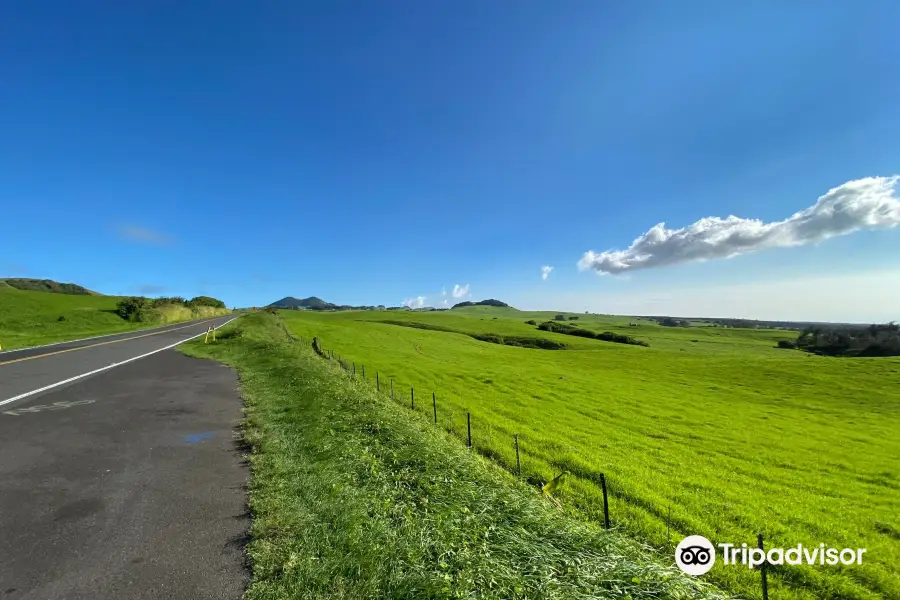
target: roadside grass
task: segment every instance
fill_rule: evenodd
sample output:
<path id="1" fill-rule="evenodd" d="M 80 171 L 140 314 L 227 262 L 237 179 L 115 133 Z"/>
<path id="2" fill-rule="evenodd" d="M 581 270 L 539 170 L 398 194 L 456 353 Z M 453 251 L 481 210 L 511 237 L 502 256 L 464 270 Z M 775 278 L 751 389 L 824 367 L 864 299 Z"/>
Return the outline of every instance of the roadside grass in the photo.
<path id="1" fill-rule="evenodd" d="M 97 295 L 73 295 L 48 292 L 19 290 L 0 282 L 0 349 L 7 350 L 108 334 L 126 332 L 171 323 L 226 314 L 227 310 L 202 307 L 194 312 L 184 307 L 162 307 L 151 321 L 141 323 L 125 321 L 116 312 L 116 304 L 122 297 Z"/>
<path id="2" fill-rule="evenodd" d="M 431 393 L 436 391 L 439 425 L 461 439 L 466 437 L 466 411 L 471 411 L 474 447 L 510 470 L 514 470 L 513 434 L 519 434 L 523 476 L 533 483 L 546 481 L 565 469 L 575 476 L 560 497 L 566 509 L 596 523 L 603 518 L 599 479 L 602 472 L 610 482 L 610 511 L 615 526 L 667 553 L 683 536 L 700 533 L 713 541 L 755 545 L 756 532 L 763 532 L 768 547 L 827 546 L 869 549 L 861 566 L 779 566 L 770 576 L 770 597 L 784 600 L 900 598 L 900 378 L 900 358 L 838 359 L 773 348 L 779 339 L 792 339 L 794 332 L 706 327 L 670 328 L 625 317 L 580 316 L 577 326 L 624 333 L 649 342 L 649 349 L 543 332 L 524 322 L 552 319 L 554 314 L 480 308 L 431 313 L 371 312 L 324 313 L 285 311 L 280 312 L 292 334 L 312 338 L 366 372 L 367 385 L 373 386 L 376 371 L 383 386 L 393 384 L 398 403 L 410 407 L 410 388 L 415 388 L 417 415 L 431 419 Z M 462 332 L 541 336 L 566 343 L 569 349 L 551 352 L 484 343 L 440 328 Z M 706 577 L 734 594 L 759 599 L 759 573 L 718 563 Z M 434 331 L 379 322 L 398 319 L 428 324 Z"/>
<path id="3" fill-rule="evenodd" d="M 237 368 L 245 404 L 244 439 L 250 448 L 249 507 L 253 517 L 248 552 L 252 574 L 246 599 L 482 598 L 493 599 L 617 598 L 626 599 L 725 598 L 719 592 L 682 574 L 627 537 L 564 515 L 532 488 L 460 444 L 458 440 L 359 381 L 351 381 L 335 362 L 318 358 L 308 346 L 289 342 L 276 316 L 252 312 L 222 330 L 217 344 L 188 343 L 180 348 L 189 355 L 216 359 Z"/>

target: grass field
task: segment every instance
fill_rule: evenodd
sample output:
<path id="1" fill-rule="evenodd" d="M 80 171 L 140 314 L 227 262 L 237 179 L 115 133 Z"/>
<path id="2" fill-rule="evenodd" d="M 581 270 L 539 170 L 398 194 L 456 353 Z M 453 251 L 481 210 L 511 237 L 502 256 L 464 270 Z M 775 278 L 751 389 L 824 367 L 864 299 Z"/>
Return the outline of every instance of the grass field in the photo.
<path id="1" fill-rule="evenodd" d="M 723 595 L 685 576 L 621 533 L 609 532 L 563 514 L 535 490 L 395 403 L 358 380 L 351 381 L 335 362 L 320 359 L 305 345 L 291 343 L 274 316 L 258 313 L 247 315 L 222 330 L 217 344 L 188 343 L 181 348 L 189 355 L 215 358 L 237 368 L 246 408 L 243 431 L 252 471 L 248 504 L 253 517 L 248 553 L 252 574 L 245 600 L 330 599 L 432 599 L 535 600 L 539 599 L 724 600 Z"/>
<path id="2" fill-rule="evenodd" d="M 575 475 L 561 494 L 565 506 L 595 522 L 600 514 L 599 474 L 605 473 L 610 485 L 612 522 L 636 538 L 668 551 L 686 534 L 702 534 L 714 541 L 755 544 L 756 532 L 764 533 L 769 547 L 805 545 L 868 548 L 862 566 L 778 566 L 770 576 L 771 599 L 900 599 L 900 359 L 835 359 L 773 348 L 778 339 L 794 339 L 795 332 L 711 327 L 667 328 L 636 319 L 579 315 L 578 326 L 627 334 L 650 343 L 649 349 L 539 331 L 523 322 L 553 319 L 553 314 L 480 307 L 435 313 L 381 312 L 322 313 L 282 311 L 287 326 L 296 336 L 318 337 L 323 346 L 366 369 L 367 384 L 373 386 L 376 371 L 384 384 L 392 378 L 398 402 L 408 406 L 413 386 L 421 419 L 431 420 L 431 393 L 436 391 L 440 424 L 462 439 L 465 435 L 465 412 L 470 410 L 475 448 L 514 470 L 513 434 L 520 435 L 523 477 L 536 484 L 566 469 Z M 759 573 L 719 564 L 705 577 L 729 591 L 751 598 L 759 597 Z M 568 344 L 566 350 L 540 350 L 485 343 L 461 333 L 545 337 Z M 462 332 L 422 330 L 379 321 L 400 320 Z"/>
<path id="3" fill-rule="evenodd" d="M 0 349 L 6 350 L 107 334 L 125 332 L 167 323 L 214 316 L 215 310 L 204 307 L 195 312 L 183 307 L 166 307 L 153 322 L 140 323 L 126 321 L 115 313 L 116 305 L 122 297 L 97 295 L 73 295 L 45 292 L 17 290 L 0 281 Z M 220 315 L 226 311 L 217 311 Z"/>

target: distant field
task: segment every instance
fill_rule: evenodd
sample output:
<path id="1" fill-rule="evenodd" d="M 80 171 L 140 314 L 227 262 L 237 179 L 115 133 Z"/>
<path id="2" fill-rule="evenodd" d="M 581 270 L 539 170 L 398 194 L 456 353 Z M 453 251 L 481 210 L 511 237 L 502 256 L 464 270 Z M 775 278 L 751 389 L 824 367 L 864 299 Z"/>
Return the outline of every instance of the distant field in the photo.
<path id="1" fill-rule="evenodd" d="M 465 438 L 465 411 L 471 411 L 474 446 L 514 470 L 513 433 L 520 436 L 523 476 L 534 482 L 545 481 L 565 468 L 575 475 L 562 494 L 564 504 L 593 520 L 600 518 L 599 474 L 605 472 L 611 488 L 611 520 L 641 540 L 669 549 L 687 534 L 702 534 L 716 542 L 755 543 L 755 533 L 764 532 L 769 546 L 825 545 L 868 549 L 863 566 L 781 567 L 771 575 L 771 599 L 900 599 L 900 359 L 834 359 L 773 348 L 779 339 L 794 339 L 795 332 L 708 327 L 668 328 L 637 319 L 580 315 L 576 325 L 595 330 L 623 333 L 651 343 L 650 349 L 540 331 L 524 322 L 551 320 L 554 314 L 479 307 L 437 313 L 381 312 L 324 313 L 281 311 L 293 334 L 319 338 L 323 346 L 364 367 L 369 380 L 393 381 L 398 402 L 409 403 L 410 387 L 415 387 L 418 412 L 431 419 L 431 391 L 437 392 L 440 424 Z M 707 577 L 724 588 L 750 598 L 759 597 L 759 574 L 742 568 L 717 564 Z M 520 348 L 477 341 L 470 333 L 543 337 L 568 344 L 566 351 Z M 424 330 L 377 322 L 398 319 L 462 332 Z"/>

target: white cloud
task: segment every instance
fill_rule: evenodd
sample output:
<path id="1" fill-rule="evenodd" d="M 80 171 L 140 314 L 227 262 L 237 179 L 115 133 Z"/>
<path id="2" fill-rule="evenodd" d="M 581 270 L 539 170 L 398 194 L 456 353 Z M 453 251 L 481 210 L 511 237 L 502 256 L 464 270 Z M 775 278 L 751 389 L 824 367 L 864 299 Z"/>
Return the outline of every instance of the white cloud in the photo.
<path id="1" fill-rule="evenodd" d="M 771 248 L 799 246 L 819 242 L 863 229 L 890 228 L 900 225 L 900 200 L 893 195 L 900 176 L 890 177 L 872 177 L 851 181 L 830 190 L 812 206 L 796 213 L 783 221 L 765 223 L 757 219 L 748 219 L 731 216 L 724 219 L 717 217 L 704 218 L 682 229 L 666 229 L 664 222 L 658 224 L 639 237 L 625 250 L 609 250 L 598 253 L 587 251 L 578 263 L 580 270 L 592 269 L 600 273 L 616 274 L 635 270 L 669 266 L 688 262 L 727 258 Z"/>
<path id="2" fill-rule="evenodd" d="M 401 305 L 412 308 L 421 308 L 425 306 L 426 296 L 418 296 L 413 298 L 408 298 L 403 301 Z"/>
<path id="3" fill-rule="evenodd" d="M 541 269 L 541 276 L 542 280 L 547 280 L 549 276 L 549 275 L 554 269 L 554 267 L 550 266 L 542 266 Z"/>
<path id="4" fill-rule="evenodd" d="M 449 306 L 448 300 L 444 299 L 443 301 L 442 299 L 442 305 L 446 307 Z"/>
<path id="5" fill-rule="evenodd" d="M 470 285 L 466 284 L 465 286 L 460 286 L 459 284 L 455 284 L 452 294 L 453 298 L 463 298 L 469 295 Z"/>
<path id="6" fill-rule="evenodd" d="M 441 296 L 444 297 L 446 296 L 447 292 L 446 293 L 446 288 L 442 288 L 441 292 Z"/>

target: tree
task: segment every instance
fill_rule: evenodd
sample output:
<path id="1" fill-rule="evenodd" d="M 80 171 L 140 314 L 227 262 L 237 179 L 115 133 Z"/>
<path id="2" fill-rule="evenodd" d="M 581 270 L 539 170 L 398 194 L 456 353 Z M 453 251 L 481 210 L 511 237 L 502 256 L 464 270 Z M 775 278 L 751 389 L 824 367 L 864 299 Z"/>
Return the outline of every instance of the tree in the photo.
<path id="1" fill-rule="evenodd" d="M 203 306 L 207 306 L 215 308 L 225 308 L 225 303 L 222 301 L 212 297 L 206 296 L 198 296 L 185 303 L 188 307 Z"/>

